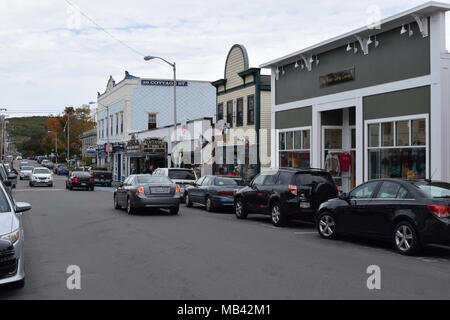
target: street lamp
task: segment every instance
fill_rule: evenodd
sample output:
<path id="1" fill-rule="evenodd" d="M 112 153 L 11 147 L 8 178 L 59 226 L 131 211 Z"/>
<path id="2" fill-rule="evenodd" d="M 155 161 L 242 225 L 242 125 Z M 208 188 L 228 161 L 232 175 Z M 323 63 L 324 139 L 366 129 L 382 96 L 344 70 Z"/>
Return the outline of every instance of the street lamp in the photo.
<path id="1" fill-rule="evenodd" d="M 146 61 L 150 61 L 156 59 L 158 59 L 166 63 L 172 67 L 173 68 L 174 78 L 174 86 L 173 84 L 174 92 L 174 128 L 175 134 L 177 131 L 177 114 L 176 95 L 177 82 L 176 79 L 176 64 L 175 62 L 171 63 L 165 59 L 160 57 L 154 56 L 147 56 L 143 58 Z"/>

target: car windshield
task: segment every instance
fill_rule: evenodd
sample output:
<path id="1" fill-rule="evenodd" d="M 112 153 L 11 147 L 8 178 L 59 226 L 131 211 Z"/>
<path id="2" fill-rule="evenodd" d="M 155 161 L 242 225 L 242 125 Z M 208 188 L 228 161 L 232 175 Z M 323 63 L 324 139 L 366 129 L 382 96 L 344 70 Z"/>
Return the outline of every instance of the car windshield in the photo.
<path id="1" fill-rule="evenodd" d="M 34 174 L 48 174 L 51 172 L 47 169 L 35 169 L 34 172 Z"/>
<path id="2" fill-rule="evenodd" d="M 73 175 L 74 177 L 81 178 L 87 178 L 91 177 L 91 174 L 87 172 L 74 172 Z"/>
<path id="3" fill-rule="evenodd" d="M 7 199 L 6 195 L 4 191 L 0 189 L 0 213 L 10 212 L 11 210 L 11 208 Z"/>
<path id="4" fill-rule="evenodd" d="M 162 176 L 161 177 L 148 175 L 149 176 L 138 176 L 137 179 L 138 184 L 165 184 L 172 183 L 170 179 L 166 177 Z"/>
<path id="5" fill-rule="evenodd" d="M 196 180 L 194 172 L 189 170 L 169 170 L 169 177 L 170 179 L 183 180 L 191 180 L 195 181 Z"/>
<path id="6" fill-rule="evenodd" d="M 450 184 L 446 183 L 435 183 L 427 184 L 423 183 L 425 184 L 419 184 L 418 187 L 429 196 L 433 198 L 450 198 Z"/>
<path id="7" fill-rule="evenodd" d="M 26 167 L 22 167 L 22 171 L 32 171 L 33 169 L 33 167 L 29 166 L 24 166 Z"/>
<path id="8" fill-rule="evenodd" d="M 237 186 L 239 185 L 237 180 L 230 178 L 216 178 L 215 181 L 215 185 L 218 186 Z"/>

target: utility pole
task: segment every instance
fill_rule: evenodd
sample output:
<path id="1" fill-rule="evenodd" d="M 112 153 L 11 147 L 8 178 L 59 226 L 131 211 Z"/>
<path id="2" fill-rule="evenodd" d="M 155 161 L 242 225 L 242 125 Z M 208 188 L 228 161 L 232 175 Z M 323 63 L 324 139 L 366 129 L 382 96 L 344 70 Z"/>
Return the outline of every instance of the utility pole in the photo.
<path id="1" fill-rule="evenodd" d="M 5 147 L 4 149 L 5 135 L 5 116 L 3 113 L 1 116 L 2 127 L 1 138 L 1 147 L 0 160 L 2 160 L 4 159 L 4 155 Z M 0 108 L 0 112 L 7 112 L 7 109 L 5 108 Z"/>

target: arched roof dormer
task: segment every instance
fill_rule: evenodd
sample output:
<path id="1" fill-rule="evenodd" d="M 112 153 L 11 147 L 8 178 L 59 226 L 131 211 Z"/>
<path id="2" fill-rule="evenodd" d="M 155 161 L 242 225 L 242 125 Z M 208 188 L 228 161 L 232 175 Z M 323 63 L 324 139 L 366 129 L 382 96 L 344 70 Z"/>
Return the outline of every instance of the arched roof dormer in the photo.
<path id="1" fill-rule="evenodd" d="M 226 61 L 224 78 L 227 84 L 227 90 L 244 84 L 244 79 L 243 81 L 242 77 L 238 74 L 249 69 L 249 63 L 248 54 L 246 49 L 243 45 L 235 44 L 231 49 L 228 54 Z"/>

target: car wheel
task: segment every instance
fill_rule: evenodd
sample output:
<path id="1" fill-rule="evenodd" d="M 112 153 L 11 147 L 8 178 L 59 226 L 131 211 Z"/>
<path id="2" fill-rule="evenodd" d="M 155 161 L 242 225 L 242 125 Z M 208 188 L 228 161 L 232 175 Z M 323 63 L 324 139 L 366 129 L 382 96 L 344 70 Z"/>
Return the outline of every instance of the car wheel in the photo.
<path id="1" fill-rule="evenodd" d="M 114 209 L 118 210 L 122 208 L 121 207 L 118 202 L 117 196 L 115 193 L 114 198 Z"/>
<path id="2" fill-rule="evenodd" d="M 278 227 L 282 227 L 286 226 L 287 222 L 287 218 L 285 213 L 283 212 L 279 203 L 277 202 L 276 202 L 272 204 L 271 209 L 271 218 L 273 225 Z"/>
<path id="3" fill-rule="evenodd" d="M 394 228 L 393 235 L 393 241 L 394 247 L 400 254 L 409 256 L 413 255 L 419 251 L 421 246 L 417 233 L 414 226 L 410 223 L 406 221 L 400 223 Z"/>
<path id="4" fill-rule="evenodd" d="M 319 216 L 317 224 L 318 231 L 320 236 L 325 239 L 335 239 L 336 237 L 336 225 L 334 217 L 329 214 L 331 213 L 325 212 Z"/>
<path id="5" fill-rule="evenodd" d="M 208 196 L 206 199 L 206 210 L 209 212 L 214 212 L 214 208 L 215 209 L 212 203 L 212 201 Z"/>
<path id="6" fill-rule="evenodd" d="M 170 214 L 175 215 L 177 215 L 179 212 L 179 207 L 174 207 L 170 209 Z"/>
<path id="7" fill-rule="evenodd" d="M 69 190 L 72 191 L 73 191 L 73 186 L 69 186 Z"/>
<path id="8" fill-rule="evenodd" d="M 131 202 L 131 198 L 129 196 L 127 199 L 127 211 L 128 215 L 133 215 L 135 211 L 135 210 L 132 206 Z"/>
<path id="9" fill-rule="evenodd" d="M 193 205 L 191 201 L 190 202 L 190 198 L 189 193 L 186 193 L 185 198 L 185 203 L 188 208 L 191 208 Z"/>
<path id="10" fill-rule="evenodd" d="M 246 208 L 245 207 L 243 200 L 240 198 L 236 200 L 235 205 L 235 214 L 238 219 L 246 219 L 248 215 L 248 212 Z"/>

